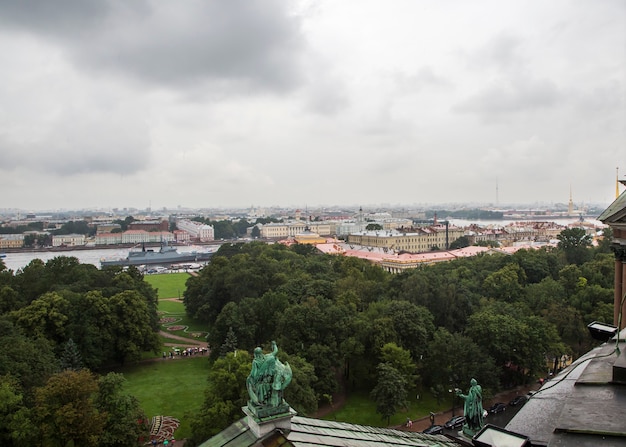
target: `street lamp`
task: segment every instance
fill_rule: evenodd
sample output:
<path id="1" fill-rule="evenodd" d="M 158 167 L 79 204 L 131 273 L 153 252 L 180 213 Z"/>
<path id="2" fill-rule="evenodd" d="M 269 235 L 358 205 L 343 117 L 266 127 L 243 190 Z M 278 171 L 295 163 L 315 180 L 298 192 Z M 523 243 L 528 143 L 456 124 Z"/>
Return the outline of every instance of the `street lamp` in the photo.
<path id="1" fill-rule="evenodd" d="M 452 397 L 452 417 L 456 416 L 455 415 L 455 398 L 457 395 L 457 394 L 461 392 L 461 390 L 457 388 L 454 388 L 447 390 L 451 393 Z"/>
<path id="2" fill-rule="evenodd" d="M 456 389 L 456 384 L 458 380 L 458 379 L 455 374 L 454 376 L 451 376 L 449 380 L 452 387 L 448 390 L 450 394 L 451 392 L 452 398 L 452 417 L 456 416 L 455 415 L 455 399 L 457 392 L 461 392 L 460 391 L 457 387 Z"/>

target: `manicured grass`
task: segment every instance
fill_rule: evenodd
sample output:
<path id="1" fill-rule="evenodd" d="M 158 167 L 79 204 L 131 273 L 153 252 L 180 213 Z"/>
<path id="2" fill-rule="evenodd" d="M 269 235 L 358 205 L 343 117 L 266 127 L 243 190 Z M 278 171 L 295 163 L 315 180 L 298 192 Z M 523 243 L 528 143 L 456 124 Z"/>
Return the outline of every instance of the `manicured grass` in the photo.
<path id="1" fill-rule="evenodd" d="M 323 419 L 333 420 L 358 424 L 382 427 L 387 427 L 387 421 L 376 412 L 376 406 L 374 401 L 370 399 L 369 394 L 364 392 L 356 392 L 349 395 L 343 407 L 329 414 Z M 439 412 L 451 408 L 444 403 L 437 405 L 436 399 L 429 394 L 420 394 L 419 401 L 414 394 L 409 400 L 407 409 L 401 408 L 390 420 L 389 426 L 399 426 L 406 422 L 407 417 L 413 420 L 416 420 L 429 415 L 430 412 Z"/>
<path id="2" fill-rule="evenodd" d="M 158 310 L 164 312 L 175 314 L 185 314 L 185 307 L 182 301 L 173 301 L 166 299 L 159 299 L 158 306 Z"/>
<path id="3" fill-rule="evenodd" d="M 149 418 L 159 415 L 176 417 L 182 423 L 175 435 L 177 439 L 181 439 L 191 435 L 188 413 L 197 412 L 201 406 L 204 398 L 203 392 L 206 387 L 209 368 L 208 356 L 160 360 L 125 368 L 115 371 L 122 373 L 127 380 L 124 390 L 139 399 L 141 407 Z"/>
<path id="4" fill-rule="evenodd" d="M 172 334 L 189 337 L 189 332 L 202 332 L 204 337 L 206 334 L 207 328 L 204 323 L 200 323 L 195 320 L 188 317 L 185 312 L 185 308 L 183 302 L 164 300 L 159 300 L 158 311 L 161 312 L 161 317 L 171 317 L 176 318 L 175 322 L 164 324 L 162 329 L 166 330 L 166 327 L 170 325 L 182 325 L 188 327 L 186 331 L 178 331 L 172 332 Z"/>
<path id="5" fill-rule="evenodd" d="M 174 322 L 162 324 L 162 329 L 171 334 L 186 337 L 195 340 L 202 340 L 206 335 L 207 328 L 205 324 L 197 322 L 186 315 L 184 303 L 177 301 L 173 301 L 166 298 L 159 298 L 158 307 L 161 317 L 171 317 L 176 319 Z M 179 281 L 182 276 L 189 277 L 187 273 L 175 273 L 173 274 L 150 275 L 145 277 L 152 279 L 159 277 L 179 276 Z M 186 330 L 176 331 L 167 331 L 167 326 L 178 325 L 186 326 Z M 190 333 L 201 333 L 200 337 L 192 337 Z M 159 289 L 159 296 L 161 293 L 161 289 Z"/>
<path id="6" fill-rule="evenodd" d="M 144 280 L 158 290 L 158 298 L 182 298 L 185 288 L 185 284 L 190 275 L 190 274 L 183 272 L 179 273 L 153 274 L 144 276 Z"/>

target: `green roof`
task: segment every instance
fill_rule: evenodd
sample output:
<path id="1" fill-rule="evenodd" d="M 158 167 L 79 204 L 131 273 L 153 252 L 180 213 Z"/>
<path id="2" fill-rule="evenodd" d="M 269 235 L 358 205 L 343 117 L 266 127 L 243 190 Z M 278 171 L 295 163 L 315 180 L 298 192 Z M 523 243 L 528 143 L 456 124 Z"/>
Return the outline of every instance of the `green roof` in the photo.
<path id="1" fill-rule="evenodd" d="M 604 223 L 608 224 L 612 222 L 620 221 L 624 216 L 626 208 L 626 191 L 625 191 L 617 197 L 614 202 L 610 204 L 608 208 L 602 212 L 602 213 L 597 219 Z"/>
<path id="2" fill-rule="evenodd" d="M 248 425 L 246 418 L 241 419 L 210 439 L 203 443 L 199 447 L 249 447 L 253 446 L 276 447 L 282 446 L 301 447 L 381 447 L 385 446 L 424 447 L 457 447 L 464 445 L 443 435 L 430 435 L 387 428 L 383 428 L 295 416 L 291 420 L 291 425 L 289 429 L 276 428 L 263 437 L 258 439 Z"/>

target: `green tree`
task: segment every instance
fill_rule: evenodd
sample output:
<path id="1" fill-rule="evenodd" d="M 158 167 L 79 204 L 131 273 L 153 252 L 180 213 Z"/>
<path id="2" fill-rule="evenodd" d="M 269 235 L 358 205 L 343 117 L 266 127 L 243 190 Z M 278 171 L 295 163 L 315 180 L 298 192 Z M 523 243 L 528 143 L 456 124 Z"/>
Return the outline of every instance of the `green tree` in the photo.
<path id="1" fill-rule="evenodd" d="M 33 301 L 27 306 L 13 312 L 16 322 L 24 331 L 34 337 L 38 337 L 45 338 L 52 341 L 56 345 L 64 342 L 66 338 L 66 328 L 69 320 L 70 302 L 58 293 L 52 292 L 48 292 Z"/>
<path id="2" fill-rule="evenodd" d="M 383 230 L 383 229 L 382 225 L 375 223 L 371 223 L 366 226 L 366 230 L 369 231 L 378 231 Z"/>
<path id="3" fill-rule="evenodd" d="M 48 378 L 52 374 L 59 368 L 50 344 L 47 340 L 28 337 L 21 333 L 20 329 L 13 324 L 7 317 L 0 317 L 0 354 L 0 376 L 10 374 L 17 379 L 24 390 L 28 392 L 35 386 L 45 382 Z"/>
<path id="4" fill-rule="evenodd" d="M 0 314 L 4 314 L 21 307 L 21 301 L 18 292 L 8 285 L 3 285 L 5 286 L 0 286 Z"/>
<path id="5" fill-rule="evenodd" d="M 600 253 L 611 254 L 611 246 L 613 238 L 613 231 L 611 227 L 607 227 L 602 230 L 602 237 L 599 238 L 598 245 L 595 252 Z"/>
<path id="6" fill-rule="evenodd" d="M 123 387 L 126 380 L 122 374 L 116 373 L 109 373 L 98 380 L 98 390 L 93 403 L 101 415 L 105 415 L 106 419 L 103 431 L 98 443 L 99 447 L 139 446 L 145 443 L 140 441 L 147 439 L 149 434 L 145 415 L 136 397 L 123 393 Z"/>
<path id="7" fill-rule="evenodd" d="M 407 406 L 407 384 L 406 380 L 401 373 L 388 363 L 380 363 L 377 368 L 378 380 L 376 385 L 371 392 L 371 397 L 376 403 L 376 412 L 382 416 L 386 421 L 388 426 L 391 417 L 401 408 Z"/>
<path id="8" fill-rule="evenodd" d="M 499 300 L 511 302 L 517 301 L 521 297 L 526 278 L 525 273 L 518 264 L 509 264 L 486 277 L 483 283 L 483 289 L 485 296 Z"/>
<path id="9" fill-rule="evenodd" d="M 481 349 L 479 345 L 468 337 L 461 334 L 452 334 L 444 328 L 438 328 L 433 335 L 432 340 L 428 343 L 424 370 L 425 380 L 431 387 L 441 394 L 440 398 L 444 397 L 450 387 L 454 388 L 469 382 L 471 378 L 476 378 L 482 385 L 486 392 L 489 390 L 496 391 L 499 387 L 500 370 L 495 366 L 494 360 Z"/>
<path id="10" fill-rule="evenodd" d="M 238 221 L 233 223 L 233 229 L 234 229 L 237 236 L 242 236 L 246 235 L 247 229 L 247 228 L 251 226 L 251 224 L 245 219 L 241 219 Z"/>
<path id="11" fill-rule="evenodd" d="M 94 398 L 98 388 L 97 376 L 87 370 L 76 371 L 66 370 L 52 376 L 42 387 L 35 389 L 35 404 L 33 413 L 36 425 L 40 431 L 43 445 L 51 445 L 98 446 L 100 437 L 105 427 L 106 415 L 100 413 L 94 403 Z"/>
<path id="12" fill-rule="evenodd" d="M 37 431 L 31 420 L 31 411 L 26 405 L 22 390 L 18 381 L 13 377 L 9 375 L 0 376 L 0 442 L 3 445 L 21 447 L 28 447 L 35 445 L 35 441 L 37 437 Z"/>
<path id="13" fill-rule="evenodd" d="M 512 255 L 513 260 L 523 269 L 527 283 L 532 284 L 540 282 L 546 277 L 556 278 L 560 265 L 556 252 L 545 249 L 523 249 L 516 252 Z"/>
<path id="14" fill-rule="evenodd" d="M 393 367 L 405 378 L 408 389 L 416 389 L 418 377 L 416 373 L 416 366 L 409 351 L 398 346 L 394 343 L 386 343 L 381 350 L 381 363 L 385 363 Z"/>
<path id="15" fill-rule="evenodd" d="M 237 338 L 234 331 L 233 332 L 232 326 L 230 326 L 223 344 L 221 345 L 220 350 L 220 356 L 224 356 L 230 352 L 235 352 L 237 348 Z"/>
<path id="16" fill-rule="evenodd" d="M 302 357 L 294 355 L 289 355 L 285 353 L 280 353 L 282 363 L 289 363 L 292 369 L 293 375 L 291 383 L 285 390 L 284 395 L 285 400 L 300 414 L 305 415 L 311 415 L 318 409 L 318 400 L 313 385 L 317 380 L 314 367 Z"/>
<path id="17" fill-rule="evenodd" d="M 216 434 L 232 423 L 241 418 L 241 408 L 247 404 L 248 395 L 245 386 L 246 380 L 251 368 L 251 356 L 245 351 L 240 350 L 235 352 L 230 352 L 224 357 L 218 358 L 213 364 L 208 375 L 208 385 L 204 393 L 204 401 L 199 411 L 194 412 L 191 416 L 190 423 L 192 434 L 188 440 L 191 445 L 197 445 Z"/>
<path id="18" fill-rule="evenodd" d="M 259 227 L 255 225 L 252 229 L 251 232 L 251 237 L 256 238 L 257 238 L 261 237 L 261 233 Z"/>
<path id="19" fill-rule="evenodd" d="M 151 323 L 153 319 L 146 299 L 138 291 L 128 290 L 117 294 L 108 299 L 108 306 L 110 310 L 109 320 L 101 326 L 103 333 L 105 330 L 113 342 L 110 348 L 112 357 L 121 364 L 131 361 L 138 361 L 144 351 L 159 352 L 161 347 L 161 343 L 157 333 Z"/>
<path id="20" fill-rule="evenodd" d="M 83 369 L 83 363 L 77 346 L 71 337 L 64 345 L 64 349 L 61 355 L 60 360 L 60 366 L 62 370 L 68 369 L 76 371 Z"/>
<path id="21" fill-rule="evenodd" d="M 467 247 L 470 245 L 470 241 L 468 236 L 462 236 L 451 242 L 449 248 L 451 250 L 453 250 L 462 248 Z"/>
<path id="22" fill-rule="evenodd" d="M 557 247 L 562 250 L 568 263 L 580 265 L 591 258 L 592 252 L 590 249 L 592 241 L 591 235 L 590 237 L 583 228 L 569 228 L 562 231 L 557 237 L 559 241 Z"/>

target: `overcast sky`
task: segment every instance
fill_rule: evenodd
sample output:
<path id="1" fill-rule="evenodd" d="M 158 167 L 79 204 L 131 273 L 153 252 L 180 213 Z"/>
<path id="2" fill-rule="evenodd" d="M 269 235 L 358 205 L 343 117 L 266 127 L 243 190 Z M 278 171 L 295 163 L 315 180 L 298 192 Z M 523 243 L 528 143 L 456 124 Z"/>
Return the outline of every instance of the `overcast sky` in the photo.
<path id="1" fill-rule="evenodd" d="M 464 203 L 567 203 L 571 192 L 574 203 L 609 203 L 615 198 L 617 166 L 620 179 L 626 178 L 626 3 L 622 0 L 442 0 L 212 1 L 0 0 L 0 207 L 36 210 L 123 207 L 231 207 Z"/>

